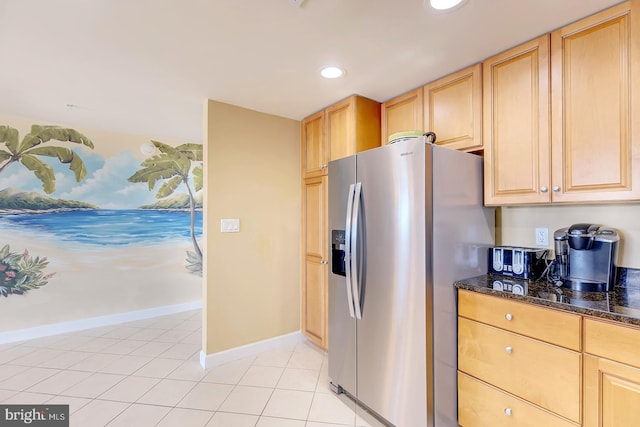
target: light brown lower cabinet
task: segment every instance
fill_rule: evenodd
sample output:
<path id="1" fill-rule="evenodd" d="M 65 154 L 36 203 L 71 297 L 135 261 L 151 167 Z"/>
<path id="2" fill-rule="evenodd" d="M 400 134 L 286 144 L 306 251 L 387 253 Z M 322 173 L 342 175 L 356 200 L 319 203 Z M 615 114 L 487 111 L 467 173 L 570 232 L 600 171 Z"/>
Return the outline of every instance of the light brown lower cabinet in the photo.
<path id="1" fill-rule="evenodd" d="M 458 389 L 459 411 L 458 416 L 460 425 L 467 427 L 504 427 L 508 426 L 531 427 L 574 427 L 578 425 L 542 409 L 526 401 L 458 371 Z"/>
<path id="2" fill-rule="evenodd" d="M 303 197 L 303 254 L 302 319 L 302 332 L 317 345 L 326 348 L 328 339 L 327 328 L 328 297 L 327 290 L 328 285 L 327 222 L 327 194 L 328 180 L 327 175 L 304 180 Z"/>
<path id="3" fill-rule="evenodd" d="M 306 285 L 303 289 L 303 300 L 304 306 L 303 315 L 304 333 L 314 342 L 322 347 L 326 347 L 327 332 L 327 321 L 326 317 L 328 296 L 326 287 L 327 265 L 314 259 L 305 259 L 305 281 Z"/>
<path id="4" fill-rule="evenodd" d="M 585 353 L 590 353 L 584 355 L 584 389 L 583 393 L 584 405 L 584 413 L 583 426 L 588 427 L 607 427 L 640 426 L 640 350 L 640 329 L 608 322 L 585 318 L 584 325 Z"/>
<path id="5" fill-rule="evenodd" d="M 460 290 L 458 295 L 458 422 L 462 427 L 539 426 L 632 427 L 640 426 L 640 327 L 557 310 L 498 297 Z M 556 321 L 555 327 L 544 321 L 543 311 Z"/>
<path id="6" fill-rule="evenodd" d="M 627 426 L 631 427 L 640 425 L 640 369 L 606 359 L 584 355 L 584 427 L 620 427 Z"/>
<path id="7" fill-rule="evenodd" d="M 576 423 L 580 423 L 580 394 L 581 354 L 577 352 L 461 317 L 458 321 L 458 370 L 483 381 L 544 410 L 550 411 Z M 459 399 L 461 407 L 467 403 L 463 400 Z"/>

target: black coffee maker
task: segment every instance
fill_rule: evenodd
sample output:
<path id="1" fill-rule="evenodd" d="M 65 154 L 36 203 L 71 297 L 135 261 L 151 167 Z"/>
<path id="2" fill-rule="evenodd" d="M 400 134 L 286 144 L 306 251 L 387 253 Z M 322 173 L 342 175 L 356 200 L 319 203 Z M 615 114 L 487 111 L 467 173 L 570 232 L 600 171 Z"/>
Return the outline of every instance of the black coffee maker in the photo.
<path id="1" fill-rule="evenodd" d="M 604 229 L 595 224 L 579 223 L 567 228 L 563 228 L 555 231 L 554 236 L 556 263 L 556 273 L 563 286 L 581 291 L 594 292 L 604 292 L 612 290 L 616 280 L 617 269 L 616 264 L 619 239 L 618 233 L 612 229 Z"/>

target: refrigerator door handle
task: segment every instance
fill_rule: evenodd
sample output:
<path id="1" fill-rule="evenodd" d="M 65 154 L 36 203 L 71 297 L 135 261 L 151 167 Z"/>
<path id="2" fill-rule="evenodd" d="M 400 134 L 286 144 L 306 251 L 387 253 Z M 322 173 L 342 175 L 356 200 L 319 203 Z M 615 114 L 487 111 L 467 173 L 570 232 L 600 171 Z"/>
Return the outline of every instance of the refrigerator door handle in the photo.
<path id="1" fill-rule="evenodd" d="M 359 213 L 361 201 L 362 187 L 362 182 L 357 182 L 355 186 L 355 193 L 353 198 L 354 202 L 352 223 L 351 230 L 351 240 L 350 249 L 352 262 L 351 269 L 352 278 L 351 281 L 351 286 L 353 294 L 353 305 L 355 309 L 355 315 L 356 319 L 362 319 L 358 273 L 357 250 Z"/>
<path id="2" fill-rule="evenodd" d="M 351 242 L 352 220 L 353 206 L 355 190 L 355 185 L 351 184 L 349 188 L 346 217 L 345 230 L 345 267 L 346 283 L 347 297 L 350 315 L 353 319 L 355 317 L 352 284 L 351 270 Z"/>

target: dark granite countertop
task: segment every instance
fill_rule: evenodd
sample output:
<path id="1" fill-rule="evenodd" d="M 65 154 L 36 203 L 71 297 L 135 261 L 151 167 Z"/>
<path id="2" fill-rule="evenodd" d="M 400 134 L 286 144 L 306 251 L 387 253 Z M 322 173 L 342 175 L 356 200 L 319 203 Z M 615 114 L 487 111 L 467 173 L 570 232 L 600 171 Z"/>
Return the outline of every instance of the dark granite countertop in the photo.
<path id="1" fill-rule="evenodd" d="M 639 270 L 621 273 L 621 281 L 609 292 L 583 292 L 556 286 L 545 281 L 537 282 L 517 279 L 510 277 L 488 274 L 454 282 L 456 289 L 463 289 L 533 304 L 550 307 L 570 312 L 611 320 L 630 325 L 640 326 L 640 283 L 636 280 L 640 277 Z"/>

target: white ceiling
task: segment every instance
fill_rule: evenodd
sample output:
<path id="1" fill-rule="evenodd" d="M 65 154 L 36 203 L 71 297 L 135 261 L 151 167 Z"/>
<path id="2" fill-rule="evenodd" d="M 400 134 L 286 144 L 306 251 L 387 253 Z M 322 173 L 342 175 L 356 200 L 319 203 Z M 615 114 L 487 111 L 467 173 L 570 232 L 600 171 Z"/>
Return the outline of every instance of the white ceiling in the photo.
<path id="1" fill-rule="evenodd" d="M 423 0 L 305 0 L 300 8 L 290 0 L 0 0 L 0 113 L 36 119 L 42 124 L 59 124 L 137 134 L 159 139 L 202 142 L 202 104 L 207 98 L 298 120 L 352 93 L 360 94 L 381 102 L 527 40 L 619 2 L 615 0 L 468 0 L 460 9 L 440 14 L 423 8 Z M 324 80 L 318 75 L 321 67 L 332 63 L 348 70 L 346 76 L 336 80 Z"/>

